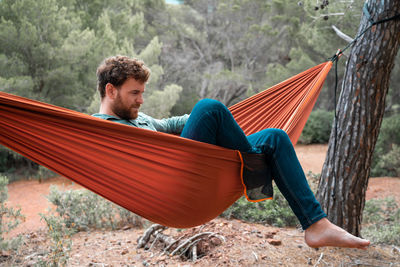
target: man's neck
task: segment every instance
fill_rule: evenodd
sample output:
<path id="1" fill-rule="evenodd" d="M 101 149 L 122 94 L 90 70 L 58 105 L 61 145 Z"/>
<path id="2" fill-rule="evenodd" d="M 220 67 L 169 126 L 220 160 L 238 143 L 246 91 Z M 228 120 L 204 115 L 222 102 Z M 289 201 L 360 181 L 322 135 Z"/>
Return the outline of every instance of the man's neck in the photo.
<path id="1" fill-rule="evenodd" d="M 99 114 L 100 112 L 100 114 L 104 114 L 116 117 L 117 118 L 119 118 L 112 110 L 110 107 L 102 103 L 100 106 Z"/>

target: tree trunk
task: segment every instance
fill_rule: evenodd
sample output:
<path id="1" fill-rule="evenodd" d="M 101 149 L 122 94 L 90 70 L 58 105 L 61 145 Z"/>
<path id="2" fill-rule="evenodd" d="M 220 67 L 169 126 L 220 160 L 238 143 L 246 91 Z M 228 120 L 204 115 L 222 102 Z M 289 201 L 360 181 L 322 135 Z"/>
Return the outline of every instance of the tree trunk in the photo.
<path id="1" fill-rule="evenodd" d="M 365 193 L 367 188 L 370 171 L 370 165 L 373 152 L 378 135 L 385 109 L 385 98 L 388 91 L 390 74 L 393 67 L 396 54 L 399 48 L 400 38 L 400 20 L 396 19 L 375 25 L 363 35 L 359 39 L 352 48 L 347 64 L 347 68 L 343 81 L 342 90 L 337 107 L 337 134 L 335 135 L 334 125 L 330 138 L 327 157 L 323 167 L 318 190 L 317 197 L 328 216 L 329 220 L 355 235 L 360 236 L 363 209 L 365 202 Z M 400 13 L 400 0 L 390 0 L 376 1 L 368 0 L 369 11 L 372 20 L 377 21 L 388 18 Z M 371 24 L 367 17 L 364 13 L 357 33 L 359 34 Z"/>

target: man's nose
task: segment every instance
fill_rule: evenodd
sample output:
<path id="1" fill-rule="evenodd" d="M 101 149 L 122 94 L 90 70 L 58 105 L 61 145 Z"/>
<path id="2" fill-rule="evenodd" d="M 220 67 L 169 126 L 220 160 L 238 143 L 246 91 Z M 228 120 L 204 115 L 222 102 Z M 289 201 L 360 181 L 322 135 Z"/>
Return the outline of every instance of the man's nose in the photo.
<path id="1" fill-rule="evenodd" d="M 142 104 L 143 104 L 144 100 L 143 99 L 143 95 L 139 95 L 137 99 L 137 103 Z"/>

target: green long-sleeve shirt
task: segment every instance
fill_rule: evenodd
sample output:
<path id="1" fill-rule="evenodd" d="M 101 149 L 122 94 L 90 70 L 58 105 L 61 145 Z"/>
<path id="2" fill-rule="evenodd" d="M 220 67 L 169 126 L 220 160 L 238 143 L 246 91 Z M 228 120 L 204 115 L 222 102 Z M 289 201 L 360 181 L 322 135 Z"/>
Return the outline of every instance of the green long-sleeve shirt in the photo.
<path id="1" fill-rule="evenodd" d="M 163 119 L 156 119 L 152 117 L 141 112 L 139 112 L 138 117 L 134 120 L 127 120 L 118 118 L 110 115 L 97 113 L 92 115 L 92 116 L 103 119 L 136 127 L 156 131 L 175 134 L 180 134 L 182 131 L 186 122 L 189 117 L 188 113 L 187 115 L 179 116 Z"/>

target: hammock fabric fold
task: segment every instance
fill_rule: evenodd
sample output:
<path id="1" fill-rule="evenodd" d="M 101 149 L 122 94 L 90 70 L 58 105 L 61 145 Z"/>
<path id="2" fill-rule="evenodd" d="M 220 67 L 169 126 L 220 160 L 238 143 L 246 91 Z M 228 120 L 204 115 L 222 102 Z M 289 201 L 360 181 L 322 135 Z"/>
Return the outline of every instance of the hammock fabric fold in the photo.
<path id="1" fill-rule="evenodd" d="M 243 168 L 240 152 L 163 133 L 150 131 L 111 122 L 63 108 L 0 92 L 0 143 L 61 175 L 66 177 L 113 202 L 151 221 L 172 227 L 185 228 L 200 225 L 216 217 L 243 195 L 244 188 L 241 175 Z M 280 128 L 288 132 L 295 145 L 315 102 L 328 72 L 333 64 L 329 61 L 301 73 L 230 108 L 235 118 L 248 135 L 265 128 Z"/>

